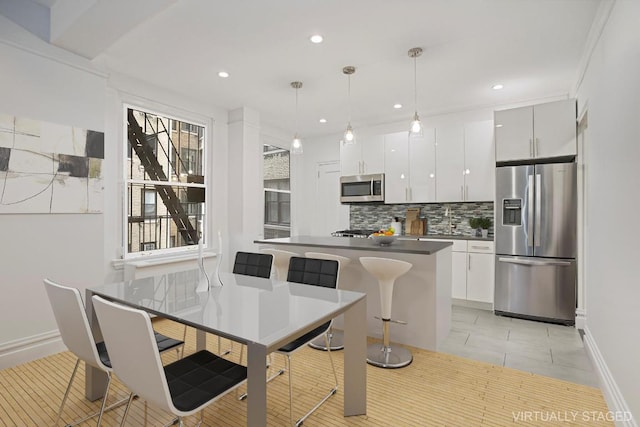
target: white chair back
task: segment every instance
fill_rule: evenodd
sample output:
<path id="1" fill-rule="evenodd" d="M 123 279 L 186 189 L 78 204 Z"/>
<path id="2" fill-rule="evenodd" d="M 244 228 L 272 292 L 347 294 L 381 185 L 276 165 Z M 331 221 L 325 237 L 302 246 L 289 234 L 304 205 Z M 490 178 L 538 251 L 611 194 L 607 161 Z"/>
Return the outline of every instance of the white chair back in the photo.
<path id="1" fill-rule="evenodd" d="M 273 255 L 273 264 L 275 273 L 275 277 L 277 280 L 286 281 L 287 279 L 290 258 L 296 256 L 301 256 L 298 254 L 293 252 L 270 248 L 265 248 L 260 250 L 260 252 Z"/>
<path id="2" fill-rule="evenodd" d="M 66 347 L 80 359 L 94 367 L 103 370 L 109 370 L 109 368 L 102 363 L 99 356 L 80 293 L 77 289 L 60 285 L 45 278 L 44 283 L 62 340 Z"/>
<path id="3" fill-rule="evenodd" d="M 114 372 L 118 377 L 130 390 L 158 407 L 173 413 L 180 413 L 173 405 L 168 388 L 164 370 L 155 339 L 149 315 L 143 311 L 115 304 L 97 296 L 93 296 L 93 305 L 103 334 Z"/>

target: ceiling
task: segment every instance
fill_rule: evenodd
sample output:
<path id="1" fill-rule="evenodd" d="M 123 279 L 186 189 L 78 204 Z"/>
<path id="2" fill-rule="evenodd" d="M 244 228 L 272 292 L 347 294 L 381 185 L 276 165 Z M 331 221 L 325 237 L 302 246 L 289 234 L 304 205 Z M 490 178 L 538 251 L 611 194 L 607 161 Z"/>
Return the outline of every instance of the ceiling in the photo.
<path id="1" fill-rule="evenodd" d="M 295 126 L 295 92 L 289 84 L 296 79 L 304 83 L 299 91 L 298 130 L 303 137 L 339 132 L 346 126 L 348 116 L 347 77 L 341 73 L 344 66 L 353 65 L 358 69 L 351 79 L 351 114 L 353 127 L 405 120 L 409 123 L 414 107 L 414 62 L 407 54 L 409 48 L 422 47 L 425 52 L 416 60 L 418 112 L 423 116 L 458 110 L 491 107 L 567 95 L 576 81 L 589 33 L 602 0 L 232 0 L 163 0 L 155 10 L 146 3 L 146 12 L 90 57 L 98 65 L 227 109 L 245 106 L 259 110 L 263 121 L 291 132 Z M 128 13 L 123 1 L 93 0 L 112 11 L 85 15 L 84 28 L 96 28 Z M 63 0 L 33 0 L 48 7 L 58 7 Z M 325 38 L 322 44 L 312 44 L 308 38 L 317 33 Z M 73 40 L 83 39 L 76 32 L 72 40 L 62 46 L 73 51 Z M 230 77 L 223 79 L 216 76 L 219 70 L 229 71 Z M 505 85 L 501 91 L 491 90 L 496 82 Z M 404 104 L 401 110 L 393 110 L 394 103 Z M 319 124 L 319 118 L 327 118 L 327 124 Z"/>

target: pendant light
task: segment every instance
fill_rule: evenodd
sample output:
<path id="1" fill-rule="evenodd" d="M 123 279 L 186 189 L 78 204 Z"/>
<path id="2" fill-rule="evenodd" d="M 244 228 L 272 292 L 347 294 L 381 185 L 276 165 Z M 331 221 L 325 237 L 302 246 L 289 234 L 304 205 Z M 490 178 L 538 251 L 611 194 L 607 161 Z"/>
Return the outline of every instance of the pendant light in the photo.
<path id="1" fill-rule="evenodd" d="M 420 121 L 417 109 L 417 58 L 423 53 L 423 49 L 419 47 L 415 47 L 408 51 L 408 56 L 414 59 L 414 115 L 411 122 L 410 129 L 410 133 L 415 135 L 422 134 L 422 125 Z"/>
<path id="2" fill-rule="evenodd" d="M 350 81 L 351 75 L 355 73 L 356 69 L 354 66 L 345 66 L 342 70 L 344 74 L 348 76 L 348 124 L 346 129 L 343 135 L 343 144 L 355 144 L 356 141 L 352 126 L 351 125 L 351 113 L 350 90 Z"/>
<path id="3" fill-rule="evenodd" d="M 295 131 L 293 139 L 291 145 L 291 153 L 295 155 L 302 154 L 303 152 L 302 141 L 298 134 L 298 89 L 302 88 L 303 82 L 295 81 L 290 83 L 291 87 L 295 89 L 296 93 L 295 110 Z"/>

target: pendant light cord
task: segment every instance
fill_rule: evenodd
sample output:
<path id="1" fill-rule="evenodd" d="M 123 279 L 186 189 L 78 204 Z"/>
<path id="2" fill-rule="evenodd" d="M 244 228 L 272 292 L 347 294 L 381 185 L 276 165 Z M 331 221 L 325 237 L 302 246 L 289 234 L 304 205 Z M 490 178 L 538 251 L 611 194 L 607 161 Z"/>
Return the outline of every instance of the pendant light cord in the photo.
<path id="1" fill-rule="evenodd" d="M 417 113 L 417 58 L 418 57 L 414 56 L 414 103 L 415 113 Z"/>
<path id="2" fill-rule="evenodd" d="M 298 130 L 298 89 L 296 86 L 295 95 L 295 133 L 297 136 Z"/>
<path id="3" fill-rule="evenodd" d="M 349 119 L 348 121 L 350 125 L 351 117 L 351 111 L 350 92 L 350 82 L 351 76 L 349 73 L 348 78 L 348 114 Z"/>

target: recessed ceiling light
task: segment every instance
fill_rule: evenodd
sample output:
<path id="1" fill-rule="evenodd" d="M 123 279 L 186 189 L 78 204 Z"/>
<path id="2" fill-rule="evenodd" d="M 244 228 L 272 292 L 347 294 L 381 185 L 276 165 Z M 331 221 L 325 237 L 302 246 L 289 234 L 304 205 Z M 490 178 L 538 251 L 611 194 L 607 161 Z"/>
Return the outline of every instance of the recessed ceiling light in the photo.
<path id="1" fill-rule="evenodd" d="M 325 124 L 323 123 L 327 123 L 327 119 L 323 118 L 322 118 L 318 120 L 320 121 L 318 122 Z"/>
<path id="2" fill-rule="evenodd" d="M 400 109 L 402 108 L 402 104 L 397 103 L 393 105 L 393 108 L 396 109 Z"/>
<path id="3" fill-rule="evenodd" d="M 496 84 L 492 86 L 493 91 L 494 90 L 498 90 L 503 89 L 504 86 L 501 84 Z"/>
<path id="4" fill-rule="evenodd" d="M 225 71 L 220 71 L 219 73 L 218 71 L 218 76 L 222 78 L 226 78 L 229 77 L 229 73 Z"/>
<path id="5" fill-rule="evenodd" d="M 310 39 L 311 42 L 316 44 L 321 43 L 322 43 L 323 39 L 324 38 L 320 35 L 316 34 L 311 36 Z"/>

